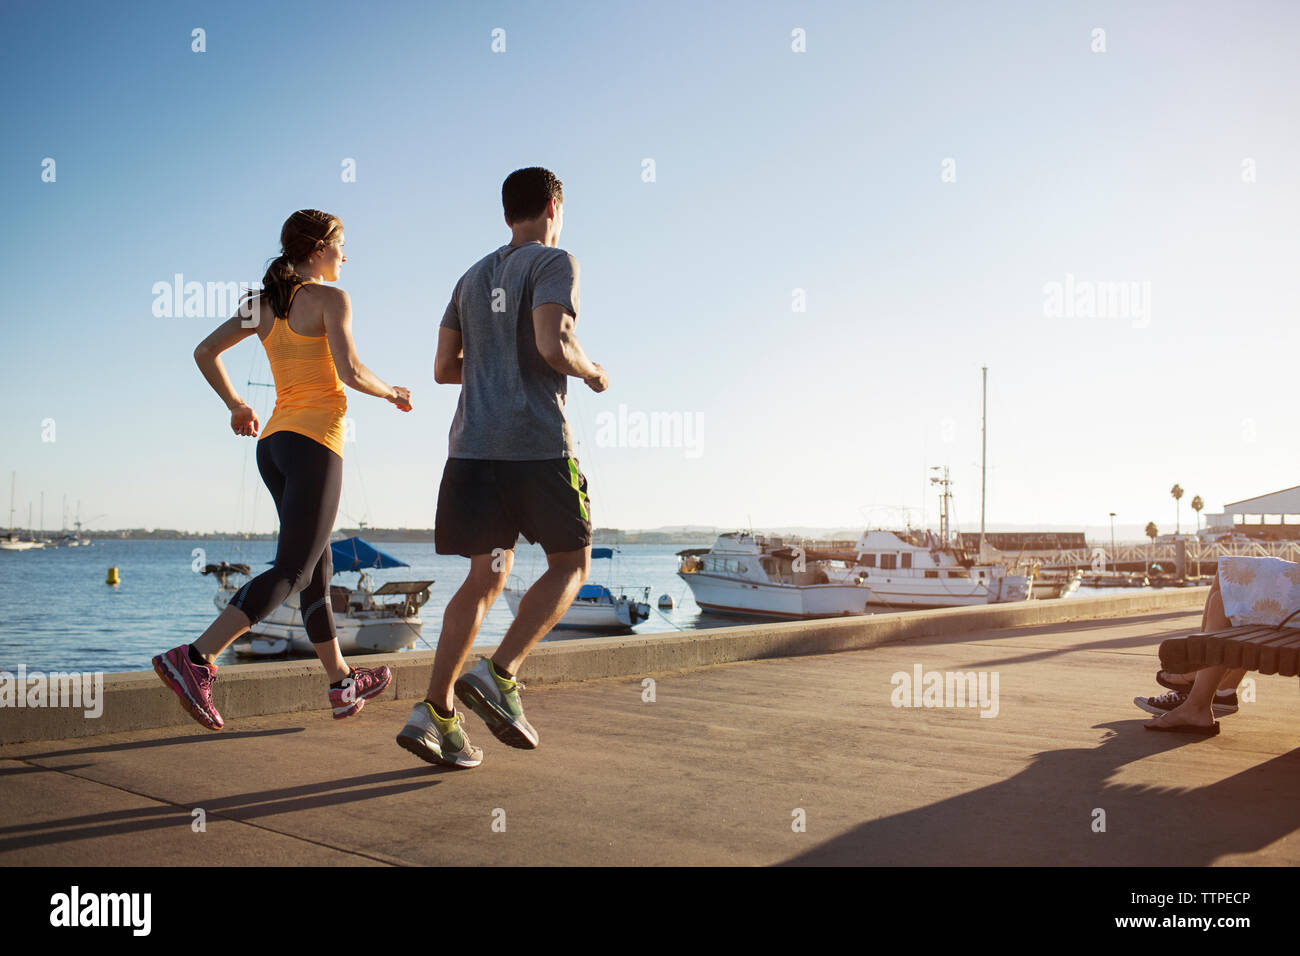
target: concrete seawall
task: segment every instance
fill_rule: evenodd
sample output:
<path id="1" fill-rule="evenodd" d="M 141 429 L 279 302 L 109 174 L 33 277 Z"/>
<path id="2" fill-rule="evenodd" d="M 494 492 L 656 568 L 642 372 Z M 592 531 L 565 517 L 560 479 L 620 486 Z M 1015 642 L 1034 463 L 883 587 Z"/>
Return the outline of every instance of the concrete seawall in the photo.
<path id="1" fill-rule="evenodd" d="M 858 650 L 923 637 L 960 635 L 976 630 L 1080 621 L 1201 608 L 1210 588 L 1174 588 L 1151 592 L 881 614 L 859 617 L 748 625 L 645 636 L 604 637 L 540 643 L 529 657 L 523 676 L 526 683 L 538 684 L 648 675 L 738 661 Z M 171 691 L 149 670 L 103 675 L 102 715 L 90 719 L 77 707 L 0 707 L 0 744 L 61 739 L 193 724 Z M 316 660 L 291 661 L 223 666 L 214 690 L 215 706 L 226 719 L 326 709 L 327 682 Z M 370 666 L 385 664 L 393 669 L 394 681 L 380 699 L 421 699 L 425 693 L 433 658 L 432 650 L 357 658 Z M 467 664 L 472 665 L 487 647 L 472 651 Z"/>

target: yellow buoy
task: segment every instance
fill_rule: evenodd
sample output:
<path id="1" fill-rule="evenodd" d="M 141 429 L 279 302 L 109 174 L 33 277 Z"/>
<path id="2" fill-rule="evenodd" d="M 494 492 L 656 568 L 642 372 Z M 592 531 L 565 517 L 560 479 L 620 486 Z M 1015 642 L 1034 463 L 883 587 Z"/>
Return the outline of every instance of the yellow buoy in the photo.
<path id="1" fill-rule="evenodd" d="M 113 586 L 118 585 L 120 581 L 117 567 L 109 567 L 107 577 L 106 584 Z"/>

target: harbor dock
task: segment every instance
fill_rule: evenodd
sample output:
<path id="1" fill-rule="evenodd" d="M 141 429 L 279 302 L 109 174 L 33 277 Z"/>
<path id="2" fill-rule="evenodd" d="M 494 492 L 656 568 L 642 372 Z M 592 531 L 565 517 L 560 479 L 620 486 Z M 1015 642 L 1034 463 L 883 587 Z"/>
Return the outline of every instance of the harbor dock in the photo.
<path id="1" fill-rule="evenodd" d="M 395 685 L 353 719 L 334 721 L 323 705 L 325 681 L 314 664 L 282 663 L 223 668 L 218 699 L 228 726 L 213 734 L 189 719 L 151 673 L 109 676 L 99 720 L 52 716 L 53 710 L 0 711 L 1 864 L 8 865 L 446 865 L 450 864 L 735 865 L 1300 865 L 1294 794 L 1300 791 L 1300 709 L 1295 680 L 1255 675 L 1254 696 L 1208 741 L 1146 732 L 1132 697 L 1164 692 L 1153 680 L 1160 640 L 1197 630 L 1206 588 L 731 628 L 643 638 L 600 638 L 541 645 L 527 664 L 523 701 L 542 741 L 536 752 L 508 749 L 471 715 L 466 728 L 485 753 L 483 766 L 464 772 L 422 764 L 392 740 L 425 688 L 431 652 L 387 655 Z M 899 679 L 934 672 L 985 675 L 995 706 L 924 702 Z"/>

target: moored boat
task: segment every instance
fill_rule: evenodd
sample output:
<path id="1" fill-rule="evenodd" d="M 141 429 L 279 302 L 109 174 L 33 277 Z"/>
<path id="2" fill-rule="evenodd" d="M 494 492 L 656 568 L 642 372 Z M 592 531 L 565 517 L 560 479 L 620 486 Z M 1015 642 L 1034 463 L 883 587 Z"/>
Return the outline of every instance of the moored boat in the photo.
<path id="1" fill-rule="evenodd" d="M 13 551 L 22 551 L 40 549 L 44 547 L 44 542 L 32 540 L 22 540 L 16 532 L 11 532 L 0 539 L 0 550 Z"/>
<path id="2" fill-rule="evenodd" d="M 345 654 L 384 653 L 413 647 L 421 635 L 422 622 L 418 611 L 429 599 L 432 580 L 390 581 L 376 588 L 366 570 L 378 568 L 405 567 L 410 566 L 356 537 L 331 543 L 334 573 L 358 572 L 356 587 L 330 586 L 330 600 L 341 652 Z M 315 653 L 302 622 L 298 594 L 293 595 L 263 620 L 251 627 L 248 637 L 236 643 L 235 652 L 242 656 L 264 657 L 295 653 L 310 654 Z M 223 611 L 241 585 L 231 579 L 252 574 L 248 564 L 207 564 L 202 573 L 216 575 L 219 587 L 213 603 Z"/>
<path id="3" fill-rule="evenodd" d="M 11 502 L 8 534 L 0 538 L 0 550 L 13 551 L 22 551 L 40 549 L 44 547 L 44 542 L 35 540 L 31 536 L 29 530 L 29 540 L 23 540 L 13 529 L 14 499 L 14 492 L 16 481 L 16 472 L 14 472 L 11 481 Z M 29 527 L 31 522 L 29 509 Z"/>
<path id="4" fill-rule="evenodd" d="M 1079 589 L 1082 579 L 1082 569 L 1075 569 L 1067 572 L 1052 572 L 1036 571 L 1031 581 L 1030 597 L 1034 599 L 1051 599 L 1068 597 Z"/>
<path id="5" fill-rule="evenodd" d="M 604 585 L 593 583 L 584 583 L 570 606 L 556 624 L 556 629 L 573 629 L 611 632 L 628 631 L 650 616 L 649 586 Z M 512 614 L 517 615 L 520 602 L 526 590 L 520 577 L 513 574 L 503 593 Z M 613 559 L 614 549 L 606 547 L 596 547 L 592 549 L 591 559 Z M 636 592 L 641 592 L 642 600 L 636 600 Z"/>
<path id="6" fill-rule="evenodd" d="M 828 573 L 827 562 L 806 556 L 797 545 L 787 545 L 783 540 L 741 531 L 719 535 L 711 549 L 688 549 L 680 553 L 679 575 L 691 589 L 697 604 L 703 609 L 717 613 L 789 619 L 798 619 L 867 614 L 871 591 L 860 579 L 836 582 Z"/>
<path id="7" fill-rule="evenodd" d="M 851 551 L 833 554 L 840 560 L 827 564 L 832 579 L 843 581 L 856 580 L 862 574 L 871 590 L 871 604 L 880 609 L 929 609 L 1022 601 L 1029 598 L 1030 580 L 1027 575 L 1011 574 L 1003 564 L 979 564 L 962 550 L 944 542 L 942 536 L 930 531 L 866 530 Z"/>

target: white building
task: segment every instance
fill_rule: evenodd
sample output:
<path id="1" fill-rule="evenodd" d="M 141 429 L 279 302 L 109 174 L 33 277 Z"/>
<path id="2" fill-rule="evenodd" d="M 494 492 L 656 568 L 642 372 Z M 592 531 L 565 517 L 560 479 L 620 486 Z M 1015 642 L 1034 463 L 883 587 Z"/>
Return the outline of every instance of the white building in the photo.
<path id="1" fill-rule="evenodd" d="M 1278 539 L 1291 539 L 1300 538 L 1300 485 L 1287 489 L 1226 504 L 1223 514 L 1205 514 L 1203 518 L 1207 532 L 1225 533 L 1231 531 L 1257 537 L 1269 536 Z"/>

